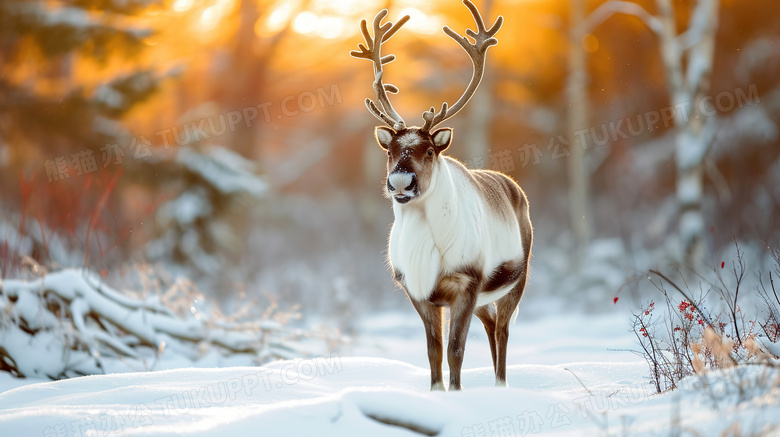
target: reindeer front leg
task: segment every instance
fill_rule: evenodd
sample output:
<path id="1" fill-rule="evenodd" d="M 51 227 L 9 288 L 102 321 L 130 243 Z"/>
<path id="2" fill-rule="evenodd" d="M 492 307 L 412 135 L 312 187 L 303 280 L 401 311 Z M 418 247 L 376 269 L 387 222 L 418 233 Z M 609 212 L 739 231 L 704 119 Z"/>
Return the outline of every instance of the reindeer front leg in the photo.
<path id="1" fill-rule="evenodd" d="M 459 294 L 450 308 L 450 330 L 448 348 L 448 364 L 450 372 L 450 390 L 461 390 L 461 371 L 465 349 L 466 340 L 471 320 L 471 316 L 475 309 L 477 297 L 477 291 L 470 288 L 476 288 L 477 281 L 474 280 L 471 287 L 464 293 Z"/>
<path id="2" fill-rule="evenodd" d="M 421 302 L 411 299 L 413 305 L 422 319 L 424 325 L 427 341 L 427 348 L 431 374 L 431 391 L 436 390 L 445 390 L 443 382 L 442 369 L 443 353 L 444 307 L 436 306 L 427 301 Z"/>

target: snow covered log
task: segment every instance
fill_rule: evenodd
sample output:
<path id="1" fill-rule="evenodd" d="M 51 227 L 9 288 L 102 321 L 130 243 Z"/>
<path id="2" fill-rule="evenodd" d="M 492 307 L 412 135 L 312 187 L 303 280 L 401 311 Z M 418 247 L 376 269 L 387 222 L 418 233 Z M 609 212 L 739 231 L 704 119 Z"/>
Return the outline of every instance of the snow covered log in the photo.
<path id="1" fill-rule="evenodd" d="M 285 345 L 283 325 L 271 320 L 244 321 L 211 320 L 193 312 L 184 315 L 177 314 L 163 303 L 158 295 L 150 295 L 142 299 L 130 297 L 112 288 L 88 271 L 79 269 L 64 269 L 31 281 L 15 280 L 0 280 L 0 368 L 18 376 L 58 379 L 79 375 L 155 369 L 162 354 L 177 356 L 178 366 L 183 358 L 192 365 L 210 354 L 210 365 L 217 365 L 228 359 L 234 364 L 250 365 L 276 358 L 289 358 L 298 354 Z"/>

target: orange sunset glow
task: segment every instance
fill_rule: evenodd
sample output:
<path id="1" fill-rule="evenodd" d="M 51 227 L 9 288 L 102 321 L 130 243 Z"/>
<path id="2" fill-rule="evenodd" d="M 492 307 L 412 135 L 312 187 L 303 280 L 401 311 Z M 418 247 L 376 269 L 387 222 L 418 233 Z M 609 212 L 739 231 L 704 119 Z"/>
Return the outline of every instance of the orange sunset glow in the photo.
<path id="1" fill-rule="evenodd" d="M 0 435 L 15 435 L 267 435 L 602 435 L 776 435 L 780 427 L 780 299 L 780 2 L 774 0 L 59 0 L 0 0 Z M 265 365 L 274 375 L 299 372 L 295 383 L 264 381 Z M 149 429 L 130 426 L 152 403 Z M 199 408 L 207 390 L 221 400 Z M 709 384 L 711 375 L 739 380 Z M 466 389 L 462 396 L 429 391 Z M 67 385 L 85 375 L 88 385 Z"/>

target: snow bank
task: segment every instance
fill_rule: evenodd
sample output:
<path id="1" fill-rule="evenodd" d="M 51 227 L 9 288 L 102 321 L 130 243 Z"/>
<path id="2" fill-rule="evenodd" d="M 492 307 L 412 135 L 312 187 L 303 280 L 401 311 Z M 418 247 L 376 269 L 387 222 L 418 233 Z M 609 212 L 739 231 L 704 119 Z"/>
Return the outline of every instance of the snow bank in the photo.
<path id="1" fill-rule="evenodd" d="M 715 435 L 739 420 L 742 431 L 763 429 L 780 423 L 779 390 L 761 390 L 761 372 L 743 374 L 761 394 L 738 404 L 735 393 L 724 389 L 713 397 L 712 390 L 702 390 L 695 381 L 672 395 L 651 395 L 638 375 L 645 371 L 643 363 L 583 363 L 566 365 L 581 379 L 590 392 L 564 367 L 547 365 L 517 365 L 508 367 L 509 389 L 491 387 L 492 368 L 467 369 L 462 375 L 467 389 L 461 392 L 428 392 L 428 369 L 380 358 L 342 358 L 335 354 L 313 359 L 276 362 L 263 367 L 240 367 L 225 369 L 182 369 L 143 373 L 91 376 L 25 386 L 0 394 L 0 427 L 5 435 L 77 436 L 81 435 L 208 436 L 220 435 L 241 436 L 402 436 L 425 435 L 456 436 L 525 435 L 591 435 L 628 430 L 630 435 L 655 435 L 678 426 L 706 435 Z M 713 388 L 720 382 L 717 375 L 711 379 Z M 672 404 L 681 410 L 675 419 Z"/>
<path id="2" fill-rule="evenodd" d="M 527 435 L 576 436 L 609 435 L 666 435 L 687 430 L 693 435 L 718 435 L 736 424 L 744 434 L 780 428 L 780 392 L 777 372 L 754 366 L 682 380 L 679 391 L 654 395 L 644 360 L 626 351 L 635 345 L 621 312 L 610 315 L 569 314 L 527 321 L 527 309 L 521 309 L 520 321 L 511 328 L 507 375 L 510 388 L 495 388 L 485 331 L 474 324 L 469 334 L 463 374 L 464 392 L 428 392 L 429 376 L 422 325 L 413 311 L 368 316 L 357 323 L 364 336 L 342 347 L 341 351 L 316 358 L 278 361 L 259 367 L 193 368 L 79 377 L 61 381 L 33 383 L 19 387 L 20 379 L 0 379 L 0 434 L 11 436 L 159 436 L 182 435 L 207 436 L 413 436 L 428 435 L 465 437 Z M 188 366 L 188 360 L 160 362 L 166 366 Z"/>

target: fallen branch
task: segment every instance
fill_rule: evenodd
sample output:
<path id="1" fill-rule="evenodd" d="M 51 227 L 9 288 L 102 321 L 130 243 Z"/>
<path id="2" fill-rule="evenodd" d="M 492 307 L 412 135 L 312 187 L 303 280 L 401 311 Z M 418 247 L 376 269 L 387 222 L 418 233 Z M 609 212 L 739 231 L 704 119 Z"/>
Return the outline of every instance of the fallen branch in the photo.
<path id="1" fill-rule="evenodd" d="M 224 355 L 245 354 L 249 361 L 260 362 L 275 358 L 290 358 L 301 354 L 285 344 L 290 335 L 285 332 L 281 323 L 258 317 L 248 321 L 225 318 L 211 320 L 188 313 L 179 316 L 156 296 L 139 299 L 132 298 L 114 289 L 86 270 L 64 269 L 31 281 L 7 280 L 0 282 L 0 311 L 8 315 L 0 323 L 0 370 L 7 370 L 18 376 L 32 376 L 58 379 L 79 374 L 105 373 L 107 361 L 130 363 L 145 368 L 168 348 L 190 359 L 200 358 L 212 347 Z M 284 350 L 290 351 L 284 355 L 277 355 Z"/>

